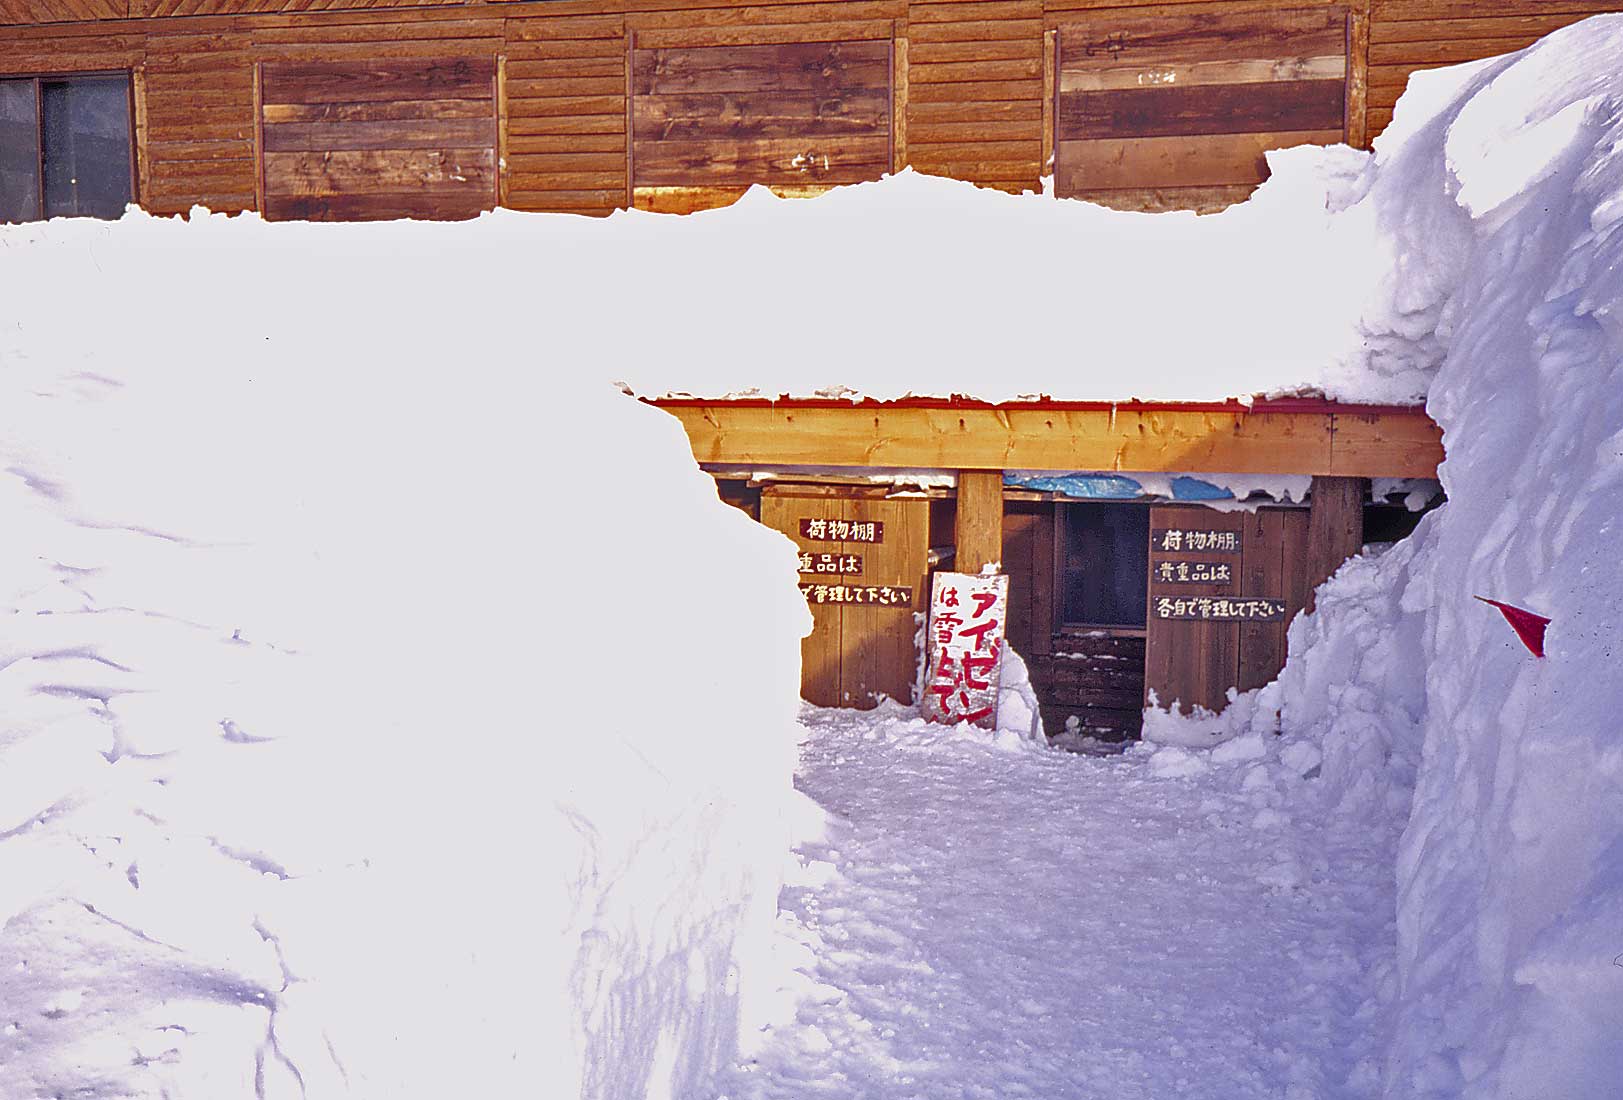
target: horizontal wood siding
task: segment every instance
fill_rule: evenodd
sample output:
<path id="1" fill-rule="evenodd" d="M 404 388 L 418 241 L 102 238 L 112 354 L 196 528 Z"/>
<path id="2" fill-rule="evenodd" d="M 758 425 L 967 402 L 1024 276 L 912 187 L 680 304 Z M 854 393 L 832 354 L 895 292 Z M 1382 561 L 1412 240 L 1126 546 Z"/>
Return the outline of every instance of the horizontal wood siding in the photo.
<path id="1" fill-rule="evenodd" d="M 1588 3 L 1578 0 L 1504 0 L 1488 5 L 1468 0 L 1375 0 L 1371 11 L 1369 45 L 1369 134 L 1372 139 L 1390 124 L 1394 107 L 1410 75 L 1415 71 L 1490 57 L 1521 49 L 1555 30 L 1595 14 L 1623 9 L 1623 5 Z"/>
<path id="2" fill-rule="evenodd" d="M 907 11 L 908 58 L 907 159 L 917 171 L 962 179 L 1011 192 L 1039 189 L 1044 147 L 1043 0 L 912 0 Z"/>
<path id="3" fill-rule="evenodd" d="M 234 212 L 256 208 L 256 176 L 253 71 L 250 59 L 251 37 L 242 33 L 188 33 L 149 36 L 140 87 L 145 123 L 143 202 L 156 214 L 178 213 L 200 204 L 216 211 Z"/>
<path id="4" fill-rule="evenodd" d="M 131 69 L 135 86 L 141 202 L 157 212 L 183 211 L 197 202 L 226 211 L 255 205 L 253 63 L 484 57 L 498 66 L 497 174 L 504 206 L 602 214 L 631 202 L 629 34 L 647 51 L 836 41 L 894 41 L 888 105 L 847 94 L 841 112 L 818 114 L 812 136 L 833 149 L 824 179 L 778 186 L 781 193 L 813 194 L 875 162 L 871 127 L 881 111 L 889 111 L 888 163 L 1012 190 L 1036 187 L 1046 159 L 1056 156 L 1060 189 L 1140 209 L 1221 207 L 1246 195 L 1260 174 L 1261 133 L 1283 142 L 1332 140 L 1338 128 L 1357 145 L 1384 129 L 1409 74 L 1419 69 L 1503 54 L 1586 16 L 1623 6 L 1587 0 L 1509 0 L 1489 6 L 1463 0 L 1040 0 L 567 0 L 468 3 L 449 0 L 0 0 L 0 70 L 14 74 Z M 647 188 L 643 205 L 681 211 L 726 201 L 743 190 L 716 178 L 787 171 L 772 145 L 746 144 L 712 163 L 691 149 L 665 148 L 667 171 L 707 170 L 696 186 Z M 1266 28 L 1344 11 L 1346 55 L 1304 53 L 1298 31 Z M 1227 27 L 1247 24 L 1270 56 L 1236 56 Z M 701 143 L 706 104 L 698 99 L 668 104 Z M 1138 55 L 1109 50 L 1110 35 L 1130 32 Z M 1345 80 L 1344 122 L 1331 118 L 1335 81 Z M 776 142 L 768 114 L 748 142 Z M 1174 186 L 1133 186 L 1144 175 L 1180 181 Z M 718 94 L 666 86 L 663 96 Z M 781 118 L 806 118 L 804 103 Z M 1197 137 L 1207 153 L 1182 147 Z"/>
<path id="5" fill-rule="evenodd" d="M 1126 205 L 1139 206 L 1141 193 L 1205 189 L 1220 200 L 1238 198 L 1267 177 L 1265 151 L 1299 144 L 1343 141 L 1347 133 L 1348 18 L 1343 8 L 1179 13 L 1175 11 L 1081 13 L 1058 27 L 1055 121 L 1056 192 L 1110 202 L 1113 195 L 1130 196 Z"/>
<path id="6" fill-rule="evenodd" d="M 266 217 L 275 219 L 364 220 L 405 217 L 468 218 L 497 204 L 495 64 L 494 58 L 394 59 L 366 61 L 265 63 L 260 70 L 262 181 Z"/>
<path id="7" fill-rule="evenodd" d="M 606 214 L 627 204 L 627 63 L 624 20 L 620 15 L 548 17 L 546 7 L 504 5 L 506 42 L 505 107 L 506 205 L 517 209 Z"/>

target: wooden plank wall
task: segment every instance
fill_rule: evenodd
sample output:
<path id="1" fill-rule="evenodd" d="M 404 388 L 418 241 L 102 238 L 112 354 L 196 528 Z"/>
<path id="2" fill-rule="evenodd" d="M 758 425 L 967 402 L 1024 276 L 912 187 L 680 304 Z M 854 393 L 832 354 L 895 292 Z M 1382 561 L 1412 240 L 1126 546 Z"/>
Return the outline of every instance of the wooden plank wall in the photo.
<path id="1" fill-rule="evenodd" d="M 1491 5 L 1472 0 L 1374 0 L 1370 21 L 1368 131 L 1371 140 L 1390 123 L 1394 105 L 1410 74 L 1417 70 L 1490 57 L 1523 48 L 1552 31 L 1597 13 L 1620 10 L 1620 5 L 1571 0 L 1496 0 Z"/>
<path id="2" fill-rule="evenodd" d="M 1012 192 L 1039 188 L 1043 157 L 1044 109 L 1043 0 L 912 0 L 907 9 L 907 160 L 920 172 L 949 176 Z"/>
<path id="3" fill-rule="evenodd" d="M 267 63 L 259 67 L 260 147 L 263 151 L 259 203 L 267 218 L 311 220 L 375 220 L 406 217 L 447 219 L 471 217 L 496 206 L 496 64 L 494 58 L 410 59 Z"/>
<path id="4" fill-rule="evenodd" d="M 1260 509 L 1254 513 L 1224 513 L 1189 505 L 1164 505 L 1151 508 L 1150 605 L 1146 640 L 1145 691 L 1155 690 L 1161 707 L 1180 701 L 1183 711 L 1196 704 L 1212 710 L 1223 709 L 1229 687 L 1247 690 L 1270 682 L 1284 665 L 1286 632 L 1291 619 L 1306 607 L 1315 585 L 1329 574 L 1318 572 L 1310 546 L 1308 511 L 1301 509 Z M 1154 615 L 1154 600 L 1159 596 L 1253 596 L 1284 600 L 1286 616 L 1278 622 L 1235 623 L 1161 620 Z M 1241 552 L 1158 551 L 1155 547 L 1156 531 L 1179 528 L 1238 532 Z M 1228 584 L 1160 583 L 1155 578 L 1156 563 L 1167 560 L 1231 564 L 1233 580 Z"/>
<path id="5" fill-rule="evenodd" d="M 1223 12 L 1081 13 L 1057 30 L 1054 187 L 1061 197 L 1080 197 L 1131 209 L 1155 206 L 1216 210 L 1243 199 L 1268 176 L 1264 151 L 1302 144 L 1331 144 L 1346 137 L 1348 14 L 1338 6 L 1281 10 Z"/>
<path id="6" fill-rule="evenodd" d="M 802 582 L 860 585 L 906 586 L 913 590 L 912 606 L 877 606 L 833 603 L 810 604 L 815 627 L 802 644 L 802 698 L 817 705 L 872 709 L 880 693 L 911 704 L 918 670 L 914 614 L 928 611 L 927 562 L 930 519 L 929 501 L 921 499 L 883 499 L 882 492 L 821 486 L 769 486 L 763 492 L 760 505 L 761 523 L 789 536 L 804 553 L 853 555 L 861 559 L 860 571 L 849 574 L 802 574 Z M 803 518 L 883 523 L 883 540 L 879 543 L 813 541 L 800 535 L 800 523 Z"/>
<path id="7" fill-rule="evenodd" d="M 1561 26 L 1622 4 L 1575 0 L 1507 0 L 1489 7 L 1466 0 L 1169 0 L 1155 5 L 1118 0 L 568 0 L 471 3 L 431 0 L 0 0 L 0 68 L 10 75 L 125 69 L 135 72 L 141 201 L 156 213 L 183 211 L 197 201 L 227 211 L 254 207 L 254 63 L 424 57 L 498 58 L 503 110 L 497 129 L 503 203 L 521 209 L 606 213 L 628 203 L 628 36 L 647 49 L 761 45 L 839 39 L 894 40 L 894 162 L 1013 191 L 1037 187 L 1054 129 L 1057 42 L 1065 26 L 1106 15 L 1119 20 L 1158 14 L 1207 16 L 1309 7 L 1343 6 L 1351 15 L 1346 132 L 1359 145 L 1385 127 L 1402 84 L 1413 70 L 1512 51 Z"/>
<path id="8" fill-rule="evenodd" d="M 684 47 L 632 47 L 630 159 L 634 202 L 641 207 L 655 206 L 667 188 L 715 189 L 719 202 L 730 202 L 756 182 L 782 187 L 820 187 L 878 179 L 893 168 L 892 39 Z"/>

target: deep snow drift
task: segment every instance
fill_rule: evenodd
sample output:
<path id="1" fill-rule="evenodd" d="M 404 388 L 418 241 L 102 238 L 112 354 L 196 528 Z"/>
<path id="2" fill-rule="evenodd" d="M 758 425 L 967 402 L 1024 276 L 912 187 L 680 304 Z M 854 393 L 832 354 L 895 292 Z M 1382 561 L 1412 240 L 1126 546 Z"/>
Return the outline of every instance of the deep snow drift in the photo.
<path id="1" fill-rule="evenodd" d="M 1290 660 L 1279 682 L 1241 699 L 1220 721 L 1151 723 L 1162 737 L 1196 741 L 1275 727 L 1323 742 L 1326 778 L 1406 805 L 1411 774 L 1415 785 L 1398 863 L 1400 980 L 1384 1094 L 1396 1098 L 1616 1098 L 1623 1077 L 1623 680 L 1619 680 L 1619 537 L 1623 530 L 1623 18 L 1604 17 L 1559 32 L 1517 55 L 1415 77 L 1390 130 L 1378 141 L 1373 199 L 1403 261 L 1391 292 L 1412 320 L 1411 339 L 1446 349 L 1427 406 L 1444 428 L 1448 456 L 1440 475 L 1449 498 L 1399 553 L 1345 568 L 1316 619 L 1292 624 Z M 1533 659 L 1494 610 L 1471 596 L 1498 597 L 1551 617 L 1544 660 Z"/>
<path id="2" fill-rule="evenodd" d="M 387 269 L 385 246 L 351 289 L 309 287 L 299 249 L 257 251 L 230 226 L 169 227 L 139 221 L 0 231 L 0 416 L 0 1097 L 231 1098 L 521 1096 L 693 1095 L 734 1054 L 741 1019 L 752 1021 L 787 846 L 800 633 L 808 621 L 789 542 L 720 503 L 674 422 L 605 386 L 519 369 L 514 342 L 475 325 L 400 316 L 421 271 Z M 163 242 L 213 234 L 210 263 L 180 264 Z M 635 501 L 614 497 L 572 470 L 584 451 L 608 485 L 637 483 Z M 197 305 L 184 315 L 142 311 L 149 289 Z M 319 269 L 348 271 L 342 232 L 330 235 Z"/>

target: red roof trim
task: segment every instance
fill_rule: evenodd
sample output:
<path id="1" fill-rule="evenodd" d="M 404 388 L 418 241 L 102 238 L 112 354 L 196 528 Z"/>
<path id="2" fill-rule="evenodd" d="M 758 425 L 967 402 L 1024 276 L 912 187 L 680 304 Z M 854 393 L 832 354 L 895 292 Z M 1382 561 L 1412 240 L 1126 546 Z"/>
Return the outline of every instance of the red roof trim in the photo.
<path id="1" fill-rule="evenodd" d="M 721 406 L 747 408 L 834 409 L 873 410 L 883 408 L 973 409 L 1025 410 L 1150 412 L 1167 411 L 1235 413 L 1255 412 L 1266 413 L 1428 416 L 1423 405 L 1365 405 L 1314 398 L 1289 397 L 1257 400 L 1248 405 L 1233 398 L 1223 402 L 1127 401 L 1059 401 L 1048 398 L 996 403 L 955 395 L 951 397 L 911 397 L 882 402 L 869 397 L 856 401 L 834 398 L 705 398 L 683 397 L 642 398 L 646 403 L 661 407 Z"/>

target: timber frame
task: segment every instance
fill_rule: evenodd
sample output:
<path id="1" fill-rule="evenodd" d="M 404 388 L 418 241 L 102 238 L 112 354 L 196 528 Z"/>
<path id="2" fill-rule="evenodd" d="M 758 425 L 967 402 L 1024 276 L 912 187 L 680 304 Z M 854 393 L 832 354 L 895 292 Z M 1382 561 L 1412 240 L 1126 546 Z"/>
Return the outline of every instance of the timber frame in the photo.
<path id="1" fill-rule="evenodd" d="M 886 403 L 794 400 L 771 402 L 756 400 L 710 401 L 671 398 L 652 402 L 683 422 L 698 461 L 705 463 L 995 470 L 1186 472 L 1433 478 L 1443 455 L 1441 430 L 1417 407 L 1346 405 L 1310 400 L 1211 403 L 1103 403 L 1025 402 L 996 405 L 964 400 L 906 400 Z"/>

